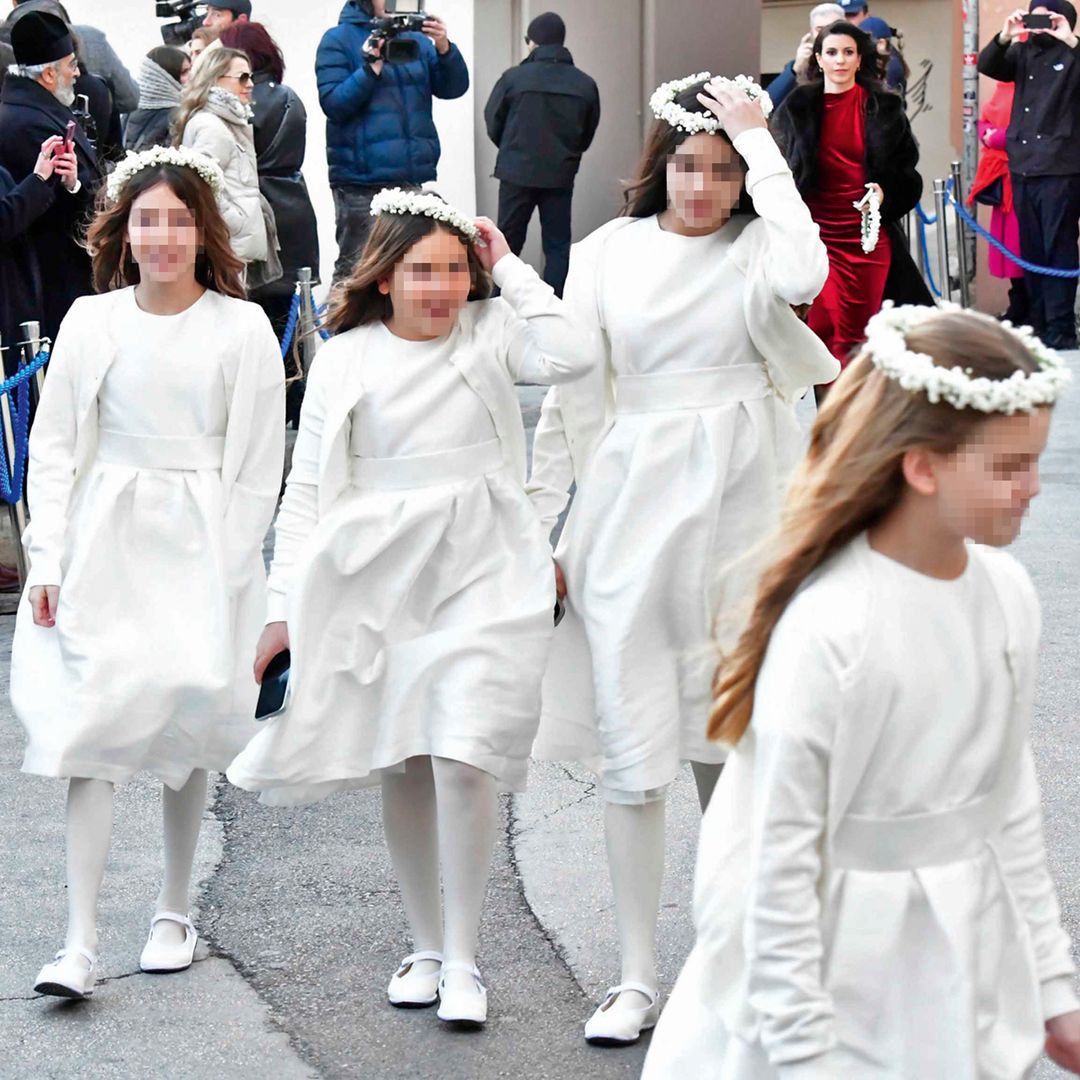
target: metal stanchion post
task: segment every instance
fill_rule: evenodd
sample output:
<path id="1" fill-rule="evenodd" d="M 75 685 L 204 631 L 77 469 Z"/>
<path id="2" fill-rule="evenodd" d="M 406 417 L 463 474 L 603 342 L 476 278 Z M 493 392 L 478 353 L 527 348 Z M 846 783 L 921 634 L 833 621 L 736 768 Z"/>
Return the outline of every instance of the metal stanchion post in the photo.
<path id="1" fill-rule="evenodd" d="M 968 248 L 964 224 L 957 212 L 955 216 L 961 304 L 966 308 L 970 306 L 970 287 L 968 257 Z M 954 200 L 957 206 L 963 206 L 963 185 L 960 161 L 952 161 L 951 166 L 951 172 L 953 184 L 952 192 Z"/>
<path id="2" fill-rule="evenodd" d="M 941 297 L 947 301 L 951 301 L 952 295 L 949 264 L 948 241 L 946 217 L 946 200 L 945 196 L 946 182 L 942 179 L 935 179 L 933 183 L 936 217 L 936 231 L 938 250 L 938 262 Z"/>
<path id="3" fill-rule="evenodd" d="M 301 297 L 298 323 L 296 333 L 303 372 L 305 379 L 309 371 L 316 350 L 314 340 L 316 331 L 315 324 L 315 311 L 312 290 L 312 268 L 303 266 L 298 273 L 298 282 L 301 292 Z"/>

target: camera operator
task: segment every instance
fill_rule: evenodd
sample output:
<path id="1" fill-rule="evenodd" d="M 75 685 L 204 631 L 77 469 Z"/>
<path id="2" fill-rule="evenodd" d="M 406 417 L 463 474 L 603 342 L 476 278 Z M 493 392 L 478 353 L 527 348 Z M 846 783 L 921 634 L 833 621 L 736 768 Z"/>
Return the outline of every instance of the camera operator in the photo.
<path id="1" fill-rule="evenodd" d="M 779 75 L 771 81 L 766 89 L 775 107 L 779 106 L 800 81 L 806 81 L 815 41 L 821 31 L 844 17 L 844 9 L 837 3 L 822 3 L 812 9 L 809 16 L 809 32 L 801 40 L 793 60 L 789 61 Z"/>
<path id="2" fill-rule="evenodd" d="M 250 0 L 220 0 L 207 6 L 207 13 L 204 20 L 204 26 L 214 28 L 221 32 L 236 23 L 249 21 L 252 15 L 252 5 Z"/>
<path id="3" fill-rule="evenodd" d="M 393 37 L 393 44 L 413 42 L 417 58 L 388 63 L 384 57 L 388 40 L 374 20 L 386 17 L 386 0 L 348 0 L 340 15 L 339 24 L 325 33 L 317 51 L 316 72 L 321 106 L 327 118 L 327 148 L 330 182 L 334 197 L 339 254 L 334 271 L 335 282 L 348 275 L 371 229 L 370 200 L 384 187 L 416 187 L 435 178 L 441 150 L 431 111 L 433 96 L 450 100 L 465 95 L 469 85 L 468 69 L 460 52 L 449 40 L 444 22 L 432 15 L 424 15 L 421 32 L 407 31 Z"/>
<path id="4" fill-rule="evenodd" d="M 45 11 L 33 11 L 18 20 L 11 33 L 15 64 L 0 90 L 0 164 L 18 185 L 37 169 L 41 145 L 53 135 L 65 135 L 67 126 L 74 118 L 71 109 L 75 96 L 75 81 L 79 71 L 74 42 L 66 22 Z M 97 157 L 80 126 L 74 125 L 73 146 L 78 168 L 72 176 L 69 169 L 48 179 L 56 194 L 53 204 L 33 222 L 27 233 L 27 242 L 33 246 L 44 283 L 42 332 L 54 339 L 60 323 L 74 299 L 92 292 L 90 257 L 81 245 L 83 225 L 93 208 L 96 191 L 102 179 Z"/>
<path id="5" fill-rule="evenodd" d="M 1015 84 L 1015 94 L 1005 143 L 1012 181 L 1013 201 L 1019 219 L 1021 256 L 1037 265 L 1058 269 L 1075 269 L 1078 265 L 1078 242 L 1080 231 L 1080 143 L 1075 134 L 1080 102 L 1080 56 L 1077 52 L 1076 10 L 1068 0 L 1034 0 L 1027 15 L 1019 9 L 1007 17 L 1001 32 L 984 47 L 978 58 L 978 71 L 994 79 Z M 1075 312 L 1077 280 L 1026 273 L 1025 277 L 1032 327 L 1048 346 L 1060 349 L 1077 348 Z M 1042 25 L 1026 26 L 1029 16 L 1036 16 Z"/>

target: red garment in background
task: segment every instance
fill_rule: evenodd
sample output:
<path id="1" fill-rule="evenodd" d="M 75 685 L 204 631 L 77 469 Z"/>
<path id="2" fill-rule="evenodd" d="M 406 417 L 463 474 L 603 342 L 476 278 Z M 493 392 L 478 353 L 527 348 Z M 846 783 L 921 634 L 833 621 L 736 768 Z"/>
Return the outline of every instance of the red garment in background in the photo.
<path id="1" fill-rule="evenodd" d="M 842 94 L 824 94 L 819 150 L 819 188 L 807 200 L 812 217 L 818 225 L 829 256 L 830 270 L 824 289 L 812 305 L 807 322 L 844 367 L 855 349 L 864 341 L 866 323 L 880 310 L 891 258 L 890 239 L 883 225 L 875 251 L 866 254 L 861 247 L 861 212 L 852 205 L 866 195 L 865 152 L 865 112 L 867 92 L 858 84 Z"/>

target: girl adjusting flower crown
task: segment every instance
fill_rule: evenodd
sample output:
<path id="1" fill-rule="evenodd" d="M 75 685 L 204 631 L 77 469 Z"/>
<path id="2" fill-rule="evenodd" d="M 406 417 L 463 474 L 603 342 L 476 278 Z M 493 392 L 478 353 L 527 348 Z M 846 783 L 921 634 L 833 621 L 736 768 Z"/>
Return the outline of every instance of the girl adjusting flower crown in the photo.
<path id="1" fill-rule="evenodd" d="M 261 546 L 279 490 L 283 455 L 283 381 L 279 349 L 261 309 L 243 300 L 240 269 L 214 198 L 221 172 L 202 155 L 159 147 L 122 162 L 89 234 L 95 284 L 102 294 L 76 300 L 60 328 L 30 440 L 28 588 L 18 612 L 12 654 L 11 697 L 28 739 L 23 771 L 68 779 L 68 928 L 65 947 L 37 978 L 37 992 L 68 997 L 88 997 L 96 982 L 97 898 L 110 842 L 114 785 L 147 771 L 163 783 L 165 874 L 140 962 L 143 971 L 178 971 L 190 966 L 197 938 L 188 911 L 192 858 L 205 806 L 207 769 L 223 770 L 250 736 L 257 688 L 248 666 L 265 608 Z"/>
<path id="2" fill-rule="evenodd" d="M 1080 1071 L 1080 1016 L 1070 944 L 1062 928 L 1042 840 L 1039 791 L 1029 740 L 1040 622 L 1038 601 L 1024 568 L 1000 549 L 1014 540 L 1039 483 L 1039 459 L 1047 441 L 1052 407 L 1069 373 L 1032 338 L 975 313 L 907 307 L 882 311 L 867 328 L 867 344 L 833 388 L 814 426 L 809 455 L 795 479 L 746 628 L 717 671 L 710 734 L 735 748 L 703 822 L 695 894 L 697 941 L 651 1044 L 644 1080 L 681 1075 L 729 1080 L 1029 1076 L 1045 1045 L 1063 1068 Z"/>
<path id="3" fill-rule="evenodd" d="M 438 1006 L 440 1020 L 473 1027 L 487 1019 L 487 994 L 476 968 L 477 934 L 495 832 L 498 790 L 521 790 L 538 717 L 540 683 L 552 631 L 555 590 L 550 553 L 536 509 L 525 494 L 525 435 L 514 382 L 555 383 L 580 377 L 590 363 L 560 300 L 510 249 L 491 221 L 467 219 L 434 195 L 393 190 L 373 199 L 374 225 L 361 258 L 335 299 L 328 323 L 336 335 L 319 353 L 308 384 L 289 481 L 276 525 L 269 623 L 260 642 L 256 673 L 287 647 L 292 654 L 287 704 L 229 768 L 229 779 L 275 804 L 311 801 L 345 789 L 380 784 L 387 841 L 415 945 L 389 982 L 388 999 L 396 1007 Z M 501 299 L 490 300 L 490 273 L 501 288 Z"/>

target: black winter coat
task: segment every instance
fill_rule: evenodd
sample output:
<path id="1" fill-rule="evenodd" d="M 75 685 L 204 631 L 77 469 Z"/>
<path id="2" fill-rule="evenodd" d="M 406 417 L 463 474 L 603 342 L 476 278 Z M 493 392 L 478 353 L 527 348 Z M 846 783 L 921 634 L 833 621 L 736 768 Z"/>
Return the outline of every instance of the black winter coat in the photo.
<path id="1" fill-rule="evenodd" d="M 35 221 L 50 209 L 57 195 L 58 181 L 43 182 L 32 174 L 17 184 L 6 169 L 0 168 L 0 344 L 7 350 L 2 354 L 6 373 L 13 374 L 18 362 L 18 343 L 22 336 L 18 324 L 31 320 L 42 321 L 42 280 L 35 249 L 28 241 L 28 232 Z"/>
<path id="2" fill-rule="evenodd" d="M 75 127 L 75 145 L 81 190 L 74 195 L 63 189 L 58 178 L 50 181 L 56 190 L 53 205 L 32 223 L 26 235 L 36 254 L 44 287 L 42 324 L 44 333 L 54 339 L 64 315 L 76 298 L 92 293 L 90 257 L 79 242 L 92 215 L 96 193 L 102 179 L 96 156 L 81 127 Z M 35 81 L 8 74 L 0 90 L 0 164 L 18 184 L 32 173 L 42 144 L 50 135 L 62 135 L 73 114 Z"/>
<path id="3" fill-rule="evenodd" d="M 129 114 L 124 132 L 124 145 L 126 149 L 138 152 L 157 146 L 168 146 L 172 144 L 170 125 L 174 110 L 170 108 L 157 108 L 147 109 L 139 108 Z"/>
<path id="4" fill-rule="evenodd" d="M 898 303 L 933 304 L 933 299 L 912 257 L 899 222 L 919 203 L 924 183 L 917 169 L 919 150 L 904 109 L 903 101 L 895 92 L 872 88 L 868 93 L 865 121 L 866 150 L 865 165 L 866 182 L 878 183 L 883 191 L 882 220 L 891 242 L 891 263 L 883 297 Z M 791 168 L 799 191 L 805 198 L 816 191 L 818 179 L 818 154 L 824 91 L 822 82 L 796 86 L 773 115 L 769 125 Z"/>
<path id="5" fill-rule="evenodd" d="M 562 188 L 572 187 L 581 159 L 593 140 L 600 118 L 600 98 L 595 80 L 574 66 L 571 53 L 561 45 L 539 46 L 519 65 L 505 72 L 497 82 L 484 109 L 488 136 L 499 149 L 494 176 L 523 187 Z"/>
<path id="6" fill-rule="evenodd" d="M 274 211 L 281 249 L 279 253 L 283 268 L 283 277 L 266 288 L 272 291 L 293 291 L 300 267 L 311 267 L 314 280 L 318 280 L 319 248 L 316 217 L 302 173 L 305 153 L 307 116 L 302 102 L 293 90 L 272 80 L 269 72 L 255 72 L 252 105 L 254 113 L 254 138 L 260 189 Z"/>

